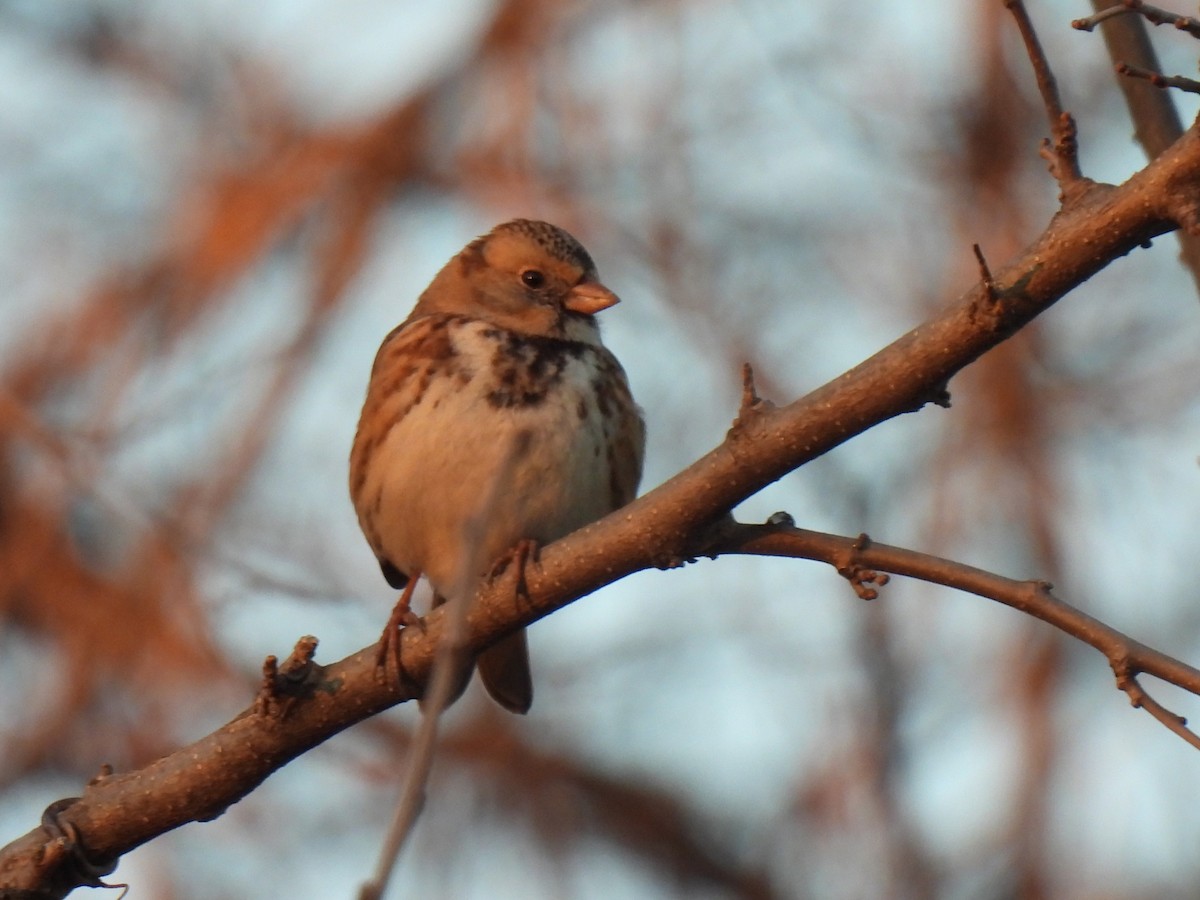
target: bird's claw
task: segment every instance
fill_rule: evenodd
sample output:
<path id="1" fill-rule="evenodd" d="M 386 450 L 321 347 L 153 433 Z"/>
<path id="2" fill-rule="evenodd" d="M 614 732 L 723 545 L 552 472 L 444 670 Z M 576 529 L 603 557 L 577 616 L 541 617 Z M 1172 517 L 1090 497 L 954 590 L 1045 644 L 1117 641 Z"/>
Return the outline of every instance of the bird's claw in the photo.
<path id="1" fill-rule="evenodd" d="M 535 564 L 539 563 L 540 545 L 535 539 L 523 539 L 496 561 L 488 575 L 488 581 L 494 581 L 504 574 L 512 565 L 516 569 L 516 592 L 518 596 L 527 596 L 527 589 L 525 576 L 526 568 L 531 560 Z"/>
<path id="2" fill-rule="evenodd" d="M 376 677 L 380 684 L 388 684 L 390 672 L 394 672 L 398 681 L 402 684 L 407 685 L 412 683 L 403 667 L 401 656 L 401 634 L 404 627 L 416 626 L 424 633 L 425 623 L 411 608 L 411 599 L 419 574 L 415 572 L 408 582 L 393 608 L 378 644 L 376 659 Z"/>

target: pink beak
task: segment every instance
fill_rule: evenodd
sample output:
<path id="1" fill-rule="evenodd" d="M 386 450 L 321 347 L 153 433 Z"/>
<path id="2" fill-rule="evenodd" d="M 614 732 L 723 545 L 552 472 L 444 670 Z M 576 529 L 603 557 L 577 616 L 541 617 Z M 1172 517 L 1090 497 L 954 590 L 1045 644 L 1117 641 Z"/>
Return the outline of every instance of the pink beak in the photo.
<path id="1" fill-rule="evenodd" d="M 598 282 L 580 282 L 568 292 L 564 305 L 567 309 L 580 314 L 593 315 L 618 303 L 619 299 L 615 294 Z"/>

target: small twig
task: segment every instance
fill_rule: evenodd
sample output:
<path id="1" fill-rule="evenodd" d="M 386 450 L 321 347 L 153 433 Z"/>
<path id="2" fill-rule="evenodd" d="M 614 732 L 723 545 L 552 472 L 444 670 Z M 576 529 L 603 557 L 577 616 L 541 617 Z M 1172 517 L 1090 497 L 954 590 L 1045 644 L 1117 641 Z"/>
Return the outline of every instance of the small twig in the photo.
<path id="1" fill-rule="evenodd" d="M 1091 16 L 1074 20 L 1070 23 L 1072 28 L 1081 31 L 1091 32 L 1101 23 L 1114 17 L 1126 14 L 1132 11 L 1129 7 L 1122 5 L 1116 5 L 1100 11 Z"/>
<path id="2" fill-rule="evenodd" d="M 1154 86 L 1163 89 L 1174 88 L 1190 93 L 1200 93 L 1200 82 L 1183 76 L 1166 76 L 1161 73 L 1139 67 L 1123 62 L 1118 62 L 1115 67 L 1116 73 L 1129 77 L 1142 79 L 1147 81 Z"/>
<path id="3" fill-rule="evenodd" d="M 382 897 L 400 854 L 425 804 L 427 783 L 432 769 L 441 714 L 453 700 L 468 662 L 464 649 L 467 632 L 467 616 L 479 577 L 488 561 L 482 558 L 488 524 L 494 517 L 502 488 L 511 483 L 513 470 L 518 460 L 526 451 L 532 438 L 530 432 L 522 431 L 513 437 L 507 452 L 476 512 L 463 526 L 463 542 L 468 551 L 463 556 L 446 604 L 445 624 L 421 707 L 423 715 L 415 736 L 400 796 L 372 879 L 360 889 L 359 900 L 378 900 Z"/>
<path id="4" fill-rule="evenodd" d="M 1193 37 L 1200 38 L 1200 20 L 1195 18 L 1178 14 L 1152 6 L 1139 0 L 1124 0 L 1124 6 L 1130 11 L 1138 14 L 1154 25 L 1172 24 L 1176 29 L 1186 32 Z"/>
<path id="5" fill-rule="evenodd" d="M 1117 83 L 1124 97 L 1135 128 L 1135 135 L 1149 159 L 1156 159 L 1183 134 L 1183 125 L 1178 111 L 1169 95 L 1142 80 L 1130 78 L 1118 78 Z M 1109 55 L 1115 65 L 1123 62 L 1149 72 L 1161 72 L 1163 68 L 1153 45 L 1144 19 L 1138 16 L 1123 16 L 1119 19 L 1107 14 L 1101 18 L 1107 23 L 1101 30 Z M 1196 279 L 1200 284 L 1200 241 L 1184 241 L 1185 255 Z M 1131 11 L 1125 5 L 1115 8 L 1122 13 Z M 1099 8 L 1103 0 L 1092 0 L 1094 7 Z"/>
<path id="6" fill-rule="evenodd" d="M 758 526 L 730 522 L 724 530 L 726 544 L 709 548 L 716 555 L 734 553 L 811 559 L 832 565 L 846 578 L 858 571 L 889 572 L 964 591 L 995 601 L 1032 616 L 1095 648 L 1106 657 L 1116 677 L 1117 687 L 1129 696 L 1134 706 L 1144 709 L 1175 733 L 1200 750 L 1200 737 L 1186 728 L 1186 722 L 1152 699 L 1136 680 L 1136 674 L 1148 674 L 1200 696 L 1200 671 L 1149 647 L 1058 599 L 1047 582 L 1014 580 L 944 558 L 870 541 L 863 535 L 851 538 L 773 524 Z"/>
<path id="7" fill-rule="evenodd" d="M 1042 155 L 1050 162 L 1051 173 L 1058 183 L 1065 200 L 1070 189 L 1083 180 L 1078 158 L 1077 133 L 1073 117 L 1063 109 L 1055 78 L 1027 11 L 1022 0 L 1005 0 L 1007 7 L 1013 15 L 1026 47 L 1051 128 L 1052 140 L 1043 145 Z"/>
<path id="8" fill-rule="evenodd" d="M 1057 83 L 1034 27 L 1022 0 L 1006 0 L 1006 6 L 1013 15 L 1025 45 L 1046 110 L 1049 119 L 1052 125 L 1061 117 L 1064 112 L 1058 92 Z"/>
<path id="9" fill-rule="evenodd" d="M 1200 19 L 1182 15 L 1158 8 L 1138 0 L 1123 0 L 1122 4 L 1105 9 L 1092 16 L 1072 21 L 1071 26 L 1077 30 L 1092 31 L 1099 23 L 1116 16 L 1128 13 L 1137 14 L 1155 26 L 1166 24 L 1172 25 L 1177 29 L 1186 32 L 1193 37 L 1200 38 Z"/>
<path id="10" fill-rule="evenodd" d="M 1183 132 L 1183 125 L 1171 94 L 1157 88 L 1148 80 L 1129 77 L 1117 77 L 1117 83 L 1123 95 L 1135 128 L 1135 135 L 1149 159 L 1155 159 L 1178 141 Z M 1098 13 L 1090 20 L 1081 20 L 1082 23 L 1107 22 L 1101 30 L 1110 57 L 1115 65 L 1123 62 L 1135 68 L 1149 72 L 1162 72 L 1162 67 L 1149 36 L 1145 19 L 1141 16 L 1120 15 L 1132 11 L 1127 4 L 1102 10 L 1103 0 L 1091 0 Z M 1179 234 L 1182 260 L 1200 290 L 1200 230 L 1194 216 Z"/>
<path id="11" fill-rule="evenodd" d="M 1200 736 L 1187 727 L 1187 719 L 1170 711 L 1160 704 L 1142 687 L 1135 674 L 1127 670 L 1123 671 L 1114 666 L 1117 677 L 1117 686 L 1126 693 L 1134 707 L 1143 709 L 1162 724 L 1194 747 L 1200 750 Z"/>

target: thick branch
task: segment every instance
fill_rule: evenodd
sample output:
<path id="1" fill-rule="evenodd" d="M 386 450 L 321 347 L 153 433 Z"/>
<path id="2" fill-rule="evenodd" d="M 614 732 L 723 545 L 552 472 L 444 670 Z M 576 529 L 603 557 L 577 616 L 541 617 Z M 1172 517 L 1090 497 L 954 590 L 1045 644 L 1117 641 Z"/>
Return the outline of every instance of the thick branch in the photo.
<path id="1" fill-rule="evenodd" d="M 751 402 L 723 443 L 680 474 L 628 506 L 544 549 L 538 563 L 525 567 L 525 595 L 518 597 L 511 577 L 481 587 L 467 620 L 468 645 L 474 651 L 598 588 L 642 568 L 673 566 L 710 549 L 729 525 L 727 514 L 735 505 L 800 466 L 875 425 L 930 402 L 945 402 L 948 379 L 1115 259 L 1182 222 L 1195 230 L 1200 164 L 1200 137 L 1192 129 L 1173 147 L 1119 188 L 1098 184 L 1079 194 L 1033 245 L 993 275 L 991 286 L 976 285 L 955 303 L 852 370 L 801 399 L 781 408 Z M 66 896 L 53 887 L 71 881 L 80 854 L 62 853 L 63 834 L 77 836 L 76 851 L 99 868 L 139 844 L 187 822 L 215 817 L 288 761 L 357 722 L 411 697 L 412 690 L 376 678 L 377 649 L 372 647 L 325 668 L 303 661 L 275 679 L 268 697 L 213 734 L 136 772 L 105 777 L 88 786 L 82 798 L 57 813 L 58 831 L 42 826 L 0 851 L 0 892 L 24 888 L 44 897 Z M 401 638 L 403 669 L 418 684 L 427 680 L 444 625 L 445 607 L 429 615 L 426 630 L 406 629 Z"/>

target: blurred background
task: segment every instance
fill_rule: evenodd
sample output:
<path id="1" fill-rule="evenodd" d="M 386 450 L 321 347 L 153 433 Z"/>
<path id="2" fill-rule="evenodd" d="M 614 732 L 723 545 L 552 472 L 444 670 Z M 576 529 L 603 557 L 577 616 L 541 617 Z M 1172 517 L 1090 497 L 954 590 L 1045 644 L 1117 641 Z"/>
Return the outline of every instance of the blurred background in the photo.
<path id="1" fill-rule="evenodd" d="M 1057 190 L 1036 150 L 1047 126 L 1017 34 L 1000 1 L 942 0 L 849 7 L 844 2 L 463 0 L 193 0 L 3 0 L 0 4 L 0 737 L 0 839 L 24 834 L 53 799 L 75 795 L 104 762 L 126 771 L 207 733 L 250 703 L 263 659 L 314 633 L 327 663 L 376 640 L 393 600 L 358 529 L 346 492 L 347 456 L 374 351 L 439 267 L 469 239 L 513 215 L 547 218 L 579 235 L 624 303 L 601 318 L 650 423 L 645 491 L 720 442 L 738 407 L 741 362 L 753 362 L 763 396 L 784 403 L 838 375 L 952 300 L 976 280 L 975 241 L 996 268 L 1039 233 L 1055 209 Z M 1102 656 L 983 599 L 897 579 L 867 604 L 830 570 L 810 562 L 732 558 L 628 577 L 532 628 L 537 700 L 528 719 L 505 717 L 473 690 L 450 713 L 427 807 L 394 881 L 393 896 L 475 898 L 1193 898 L 1200 889 L 1200 756 L 1118 693 Z M 951 384 L 954 405 L 891 421 L 784 479 L 737 510 L 749 522 L 788 509 L 800 525 L 906 545 L 1014 576 L 1052 580 L 1063 598 L 1163 651 L 1200 663 L 1196 512 L 1200 485 L 1200 304 L 1171 236 L 1116 263 Z M 187 826 L 127 856 L 113 877 L 144 898 L 351 897 L 373 868 L 417 714 L 405 707 L 363 724 L 293 763 L 214 823 Z M 1031 0 L 1031 11 L 1079 128 L 1085 174 L 1117 183 L 1144 164 L 1100 38 L 1069 29 L 1087 4 Z M 1153 34 L 1167 73 L 1193 73 L 1198 49 L 1177 31 Z M 1196 699 L 1150 684 L 1180 714 L 1200 714 Z"/>

